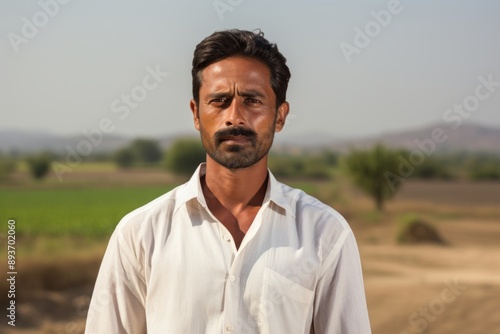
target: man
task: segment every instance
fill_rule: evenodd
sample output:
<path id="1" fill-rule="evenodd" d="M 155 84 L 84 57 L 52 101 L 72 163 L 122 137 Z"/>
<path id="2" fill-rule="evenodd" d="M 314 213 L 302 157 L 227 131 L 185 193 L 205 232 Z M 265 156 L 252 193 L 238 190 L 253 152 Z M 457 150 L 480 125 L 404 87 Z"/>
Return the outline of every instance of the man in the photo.
<path id="1" fill-rule="evenodd" d="M 278 182 L 267 168 L 268 153 L 276 131 L 282 130 L 289 111 L 286 94 L 290 73 L 283 55 L 259 33 L 236 30 L 215 32 L 196 46 L 193 62 L 193 98 L 190 103 L 195 125 L 207 154 L 206 162 L 197 169 L 190 181 L 125 216 L 115 230 L 103 260 L 89 310 L 86 333 L 165 333 L 169 334 L 228 333 L 270 333 L 275 334 L 308 333 L 370 333 L 359 255 L 352 231 L 341 215 L 316 199 Z"/>

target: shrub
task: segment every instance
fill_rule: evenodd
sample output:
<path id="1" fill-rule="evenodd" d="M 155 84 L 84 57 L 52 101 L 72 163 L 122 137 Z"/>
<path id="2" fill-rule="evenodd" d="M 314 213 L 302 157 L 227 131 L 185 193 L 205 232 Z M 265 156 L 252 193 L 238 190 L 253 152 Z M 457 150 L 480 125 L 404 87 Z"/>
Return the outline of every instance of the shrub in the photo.
<path id="1" fill-rule="evenodd" d="M 157 141 L 146 139 L 135 139 L 130 145 L 119 150 L 114 154 L 113 159 L 117 165 L 121 168 L 128 168 L 134 165 L 149 165 L 154 164 L 160 161 L 162 157 L 162 153 L 159 145 Z"/>
<path id="2" fill-rule="evenodd" d="M 320 156 L 316 155 L 301 155 L 279 154 L 270 154 L 268 164 L 269 168 L 276 177 L 295 178 L 326 179 L 330 177 L 329 166 L 325 161 L 323 155 Z"/>
<path id="3" fill-rule="evenodd" d="M 128 148 L 123 148 L 119 150 L 114 154 L 113 159 L 117 165 L 121 168 L 127 168 L 131 167 L 134 163 L 135 161 L 135 157 L 131 149 L 127 147 Z"/>
<path id="4" fill-rule="evenodd" d="M 48 173 L 50 169 L 52 161 L 52 156 L 47 153 L 43 153 L 31 156 L 26 159 L 30 173 L 34 179 L 40 180 L 45 177 Z"/>
<path id="5" fill-rule="evenodd" d="M 453 178 L 453 176 L 445 165 L 434 159 L 427 157 L 424 162 L 420 165 L 416 167 L 415 171 L 412 177 L 416 178 L 425 179 L 443 179 L 448 180 Z"/>
<path id="6" fill-rule="evenodd" d="M 206 153 L 199 139 L 189 138 L 179 139 L 172 144 L 165 156 L 165 165 L 168 170 L 174 173 L 184 175 L 190 175 L 195 171 L 199 164 L 206 160 Z"/>
<path id="7" fill-rule="evenodd" d="M 0 157 L 0 180 L 7 179 L 16 169 L 17 165 L 15 160 L 11 158 L 5 157 Z"/>
<path id="8" fill-rule="evenodd" d="M 146 139 L 136 139 L 131 143 L 129 147 L 134 156 L 136 161 L 141 163 L 150 164 L 155 163 L 160 161 L 162 157 L 162 152 L 159 145 L 157 141 Z"/>
<path id="9" fill-rule="evenodd" d="M 397 236 L 397 242 L 401 244 L 413 244 L 432 243 L 441 245 L 446 244 L 445 240 L 442 238 L 437 229 L 436 229 L 430 224 L 422 220 L 416 216 L 410 216 L 405 218 L 401 221 Z"/>
<path id="10" fill-rule="evenodd" d="M 485 163 L 481 164 L 477 164 L 469 168 L 468 173 L 471 180 L 479 181 L 484 180 L 500 180 L 500 166 L 493 163 Z"/>

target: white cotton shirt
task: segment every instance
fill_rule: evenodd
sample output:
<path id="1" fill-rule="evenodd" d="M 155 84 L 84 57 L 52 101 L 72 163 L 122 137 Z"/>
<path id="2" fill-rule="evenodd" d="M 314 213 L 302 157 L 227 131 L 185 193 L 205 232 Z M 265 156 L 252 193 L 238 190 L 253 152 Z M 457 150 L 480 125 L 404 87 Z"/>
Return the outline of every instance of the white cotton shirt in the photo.
<path id="1" fill-rule="evenodd" d="M 201 187 L 200 178 L 206 171 L 203 163 L 188 182 L 125 216 L 117 226 L 110 240 L 98 275 L 89 309 L 86 327 L 86 334 L 130 333 L 171 334 L 230 334 L 234 333 L 291 334 L 332 334 L 371 333 L 365 297 L 359 254 L 354 236 L 346 221 L 338 212 L 300 190 L 291 188 L 277 181 L 270 172 L 267 191 L 262 205 L 238 250 L 229 231 L 208 209 Z"/>

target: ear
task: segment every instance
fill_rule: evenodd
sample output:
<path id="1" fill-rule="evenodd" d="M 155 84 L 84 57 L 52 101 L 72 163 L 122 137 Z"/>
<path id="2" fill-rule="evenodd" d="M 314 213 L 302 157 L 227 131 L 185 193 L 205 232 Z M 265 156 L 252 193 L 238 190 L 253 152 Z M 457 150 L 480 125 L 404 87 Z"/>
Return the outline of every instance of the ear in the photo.
<path id="1" fill-rule="evenodd" d="M 198 130 L 199 132 L 200 128 L 199 111 L 195 101 L 196 100 L 192 99 L 190 101 L 190 108 L 192 112 L 193 116 L 194 125 L 197 130 Z"/>
<path id="2" fill-rule="evenodd" d="M 275 127 L 275 132 L 280 132 L 283 128 L 285 124 L 286 119 L 289 112 L 289 103 L 285 101 L 278 107 L 276 120 Z"/>

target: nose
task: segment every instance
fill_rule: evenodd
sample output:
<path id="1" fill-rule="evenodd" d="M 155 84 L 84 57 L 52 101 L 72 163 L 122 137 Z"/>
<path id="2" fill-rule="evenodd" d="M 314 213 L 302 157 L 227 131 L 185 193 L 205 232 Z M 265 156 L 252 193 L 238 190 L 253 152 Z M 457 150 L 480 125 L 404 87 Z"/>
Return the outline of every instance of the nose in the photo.
<path id="1" fill-rule="evenodd" d="M 244 108 L 241 104 L 237 99 L 232 99 L 231 103 L 227 109 L 226 110 L 226 118 L 225 125 L 228 126 L 238 126 L 245 125 L 244 111 L 243 108 Z"/>

